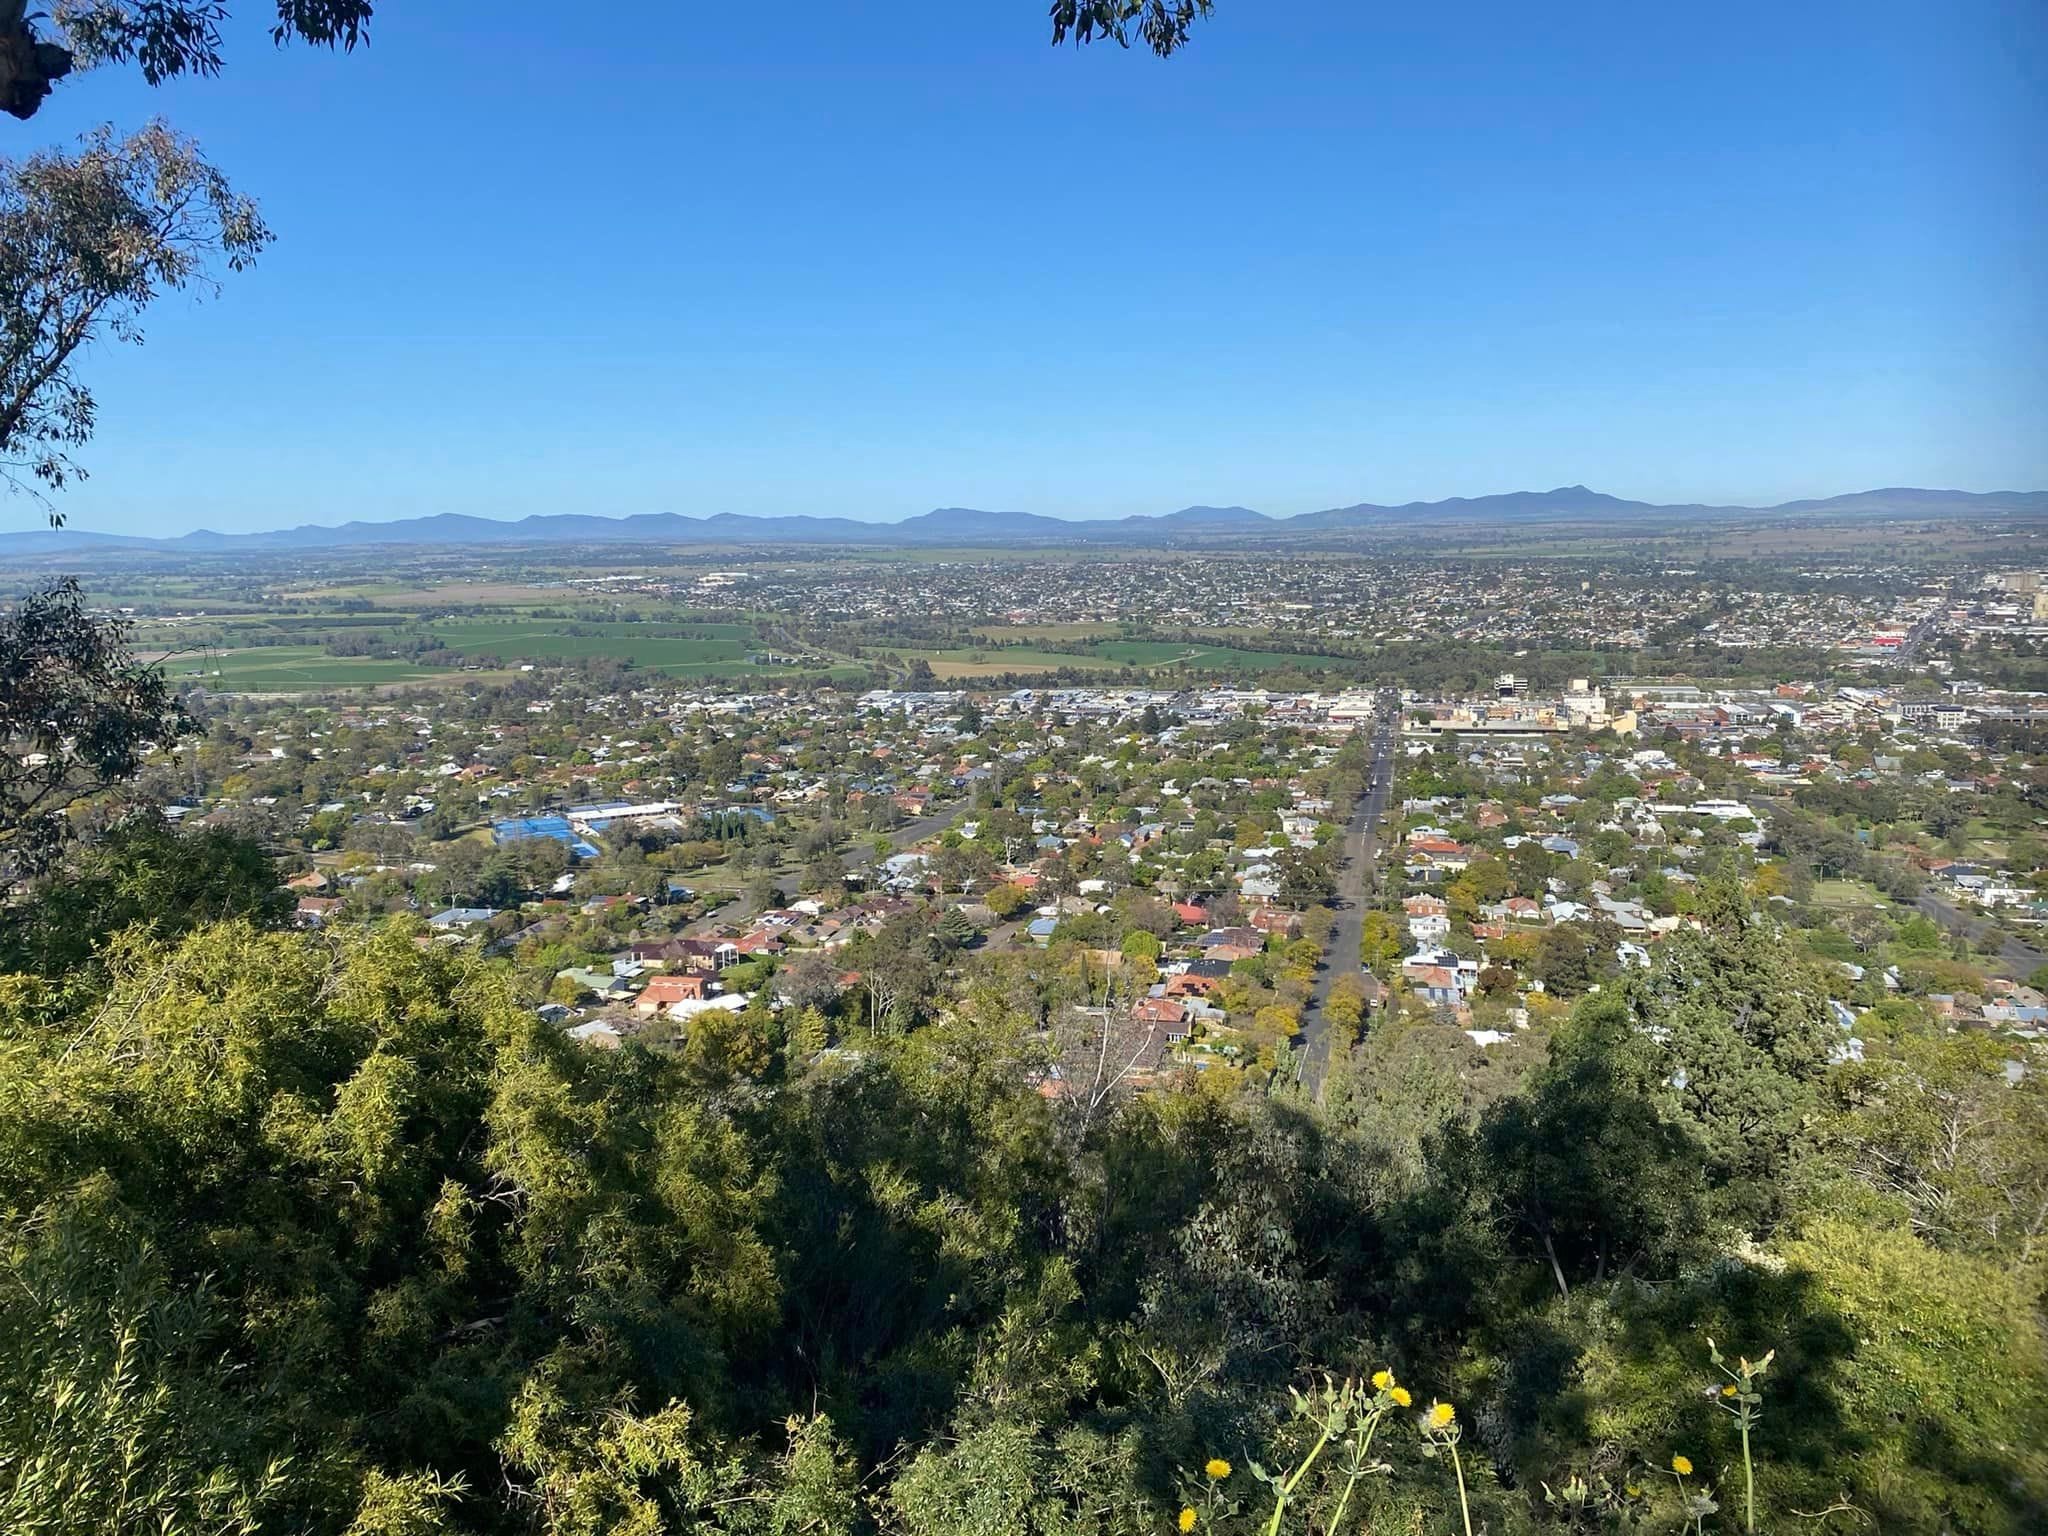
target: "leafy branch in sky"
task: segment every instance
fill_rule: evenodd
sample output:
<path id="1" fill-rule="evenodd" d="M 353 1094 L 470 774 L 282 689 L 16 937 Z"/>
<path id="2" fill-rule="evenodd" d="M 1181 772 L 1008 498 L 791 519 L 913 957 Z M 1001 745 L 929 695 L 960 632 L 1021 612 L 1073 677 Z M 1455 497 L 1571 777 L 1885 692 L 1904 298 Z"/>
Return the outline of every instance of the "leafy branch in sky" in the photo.
<path id="1" fill-rule="evenodd" d="M 0 0 L 0 109 L 25 120 L 35 114 L 56 83 L 78 67 L 134 62 L 152 85 L 182 74 L 216 75 L 223 66 L 221 24 L 229 18 L 229 7 L 214 0 L 60 0 L 53 17 L 29 15 L 25 0 Z M 366 39 L 374 0 L 277 0 L 271 39 L 280 45 L 295 38 L 318 45 L 351 50 Z"/>
<path id="2" fill-rule="evenodd" d="M 159 123 L 123 140 L 105 128 L 89 136 L 78 154 L 45 153 L 0 168 L 0 472 L 12 486 L 60 489 L 78 472 L 66 452 L 89 439 L 97 416 L 93 396 L 72 370 L 79 348 L 98 338 L 138 342 L 140 314 L 161 292 L 207 285 L 218 262 L 235 271 L 250 263 L 271 237 L 251 201 L 237 195 L 193 143 Z"/>
<path id="3" fill-rule="evenodd" d="M 1134 35 L 1142 45 L 1164 58 L 1186 45 L 1193 24 L 1213 13 L 1212 0 L 1054 0 L 1050 13 L 1054 28 L 1053 44 L 1063 44 L 1070 36 L 1078 45 L 1097 40 L 1111 40 L 1128 49 Z"/>
<path id="4" fill-rule="evenodd" d="M 108 63 L 136 63 L 151 85 L 182 74 L 216 75 L 223 66 L 221 25 L 229 19 L 229 7 L 218 0 L 63 0 L 52 19 L 29 15 L 26 0 L 0 0 L 0 109 L 22 120 L 34 116 L 55 85 L 77 67 Z M 1055 44 L 1108 39 L 1128 48 L 1134 38 L 1163 58 L 1185 45 L 1194 22 L 1212 13 L 1212 0 L 1055 0 L 1050 10 Z M 294 39 L 350 52 L 367 39 L 375 0 L 276 0 L 276 18 L 269 32 L 280 46 Z"/>

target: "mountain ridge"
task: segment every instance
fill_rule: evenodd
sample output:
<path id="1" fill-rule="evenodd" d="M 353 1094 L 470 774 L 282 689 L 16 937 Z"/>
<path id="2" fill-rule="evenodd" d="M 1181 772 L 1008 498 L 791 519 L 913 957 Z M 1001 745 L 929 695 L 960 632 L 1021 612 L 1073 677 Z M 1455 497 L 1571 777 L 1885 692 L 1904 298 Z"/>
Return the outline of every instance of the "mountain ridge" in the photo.
<path id="1" fill-rule="evenodd" d="M 548 545 L 582 543 L 770 543 L 911 545 L 1049 542 L 1160 545 L 1182 540 L 1310 536 L 1495 521 L 1506 524 L 1547 519 L 1610 521 L 1674 517 L 1730 520 L 1834 516 L 2048 515 L 2048 491 L 1971 492 L 1907 487 L 1888 487 L 1760 507 L 1643 503 L 1572 485 L 1545 491 L 1520 491 L 1389 505 L 1366 502 L 1279 518 L 1247 507 L 1195 505 L 1164 514 L 1069 520 L 1026 512 L 943 507 L 890 522 L 868 522 L 838 516 L 646 513 L 612 517 L 589 513 L 546 513 L 509 521 L 451 512 L 381 522 L 356 520 L 337 525 L 304 524 L 270 531 L 236 534 L 203 529 L 162 539 L 67 528 L 0 532 L 0 554 L 34 555 L 121 549 L 176 553 L 281 552 L 394 545 Z"/>

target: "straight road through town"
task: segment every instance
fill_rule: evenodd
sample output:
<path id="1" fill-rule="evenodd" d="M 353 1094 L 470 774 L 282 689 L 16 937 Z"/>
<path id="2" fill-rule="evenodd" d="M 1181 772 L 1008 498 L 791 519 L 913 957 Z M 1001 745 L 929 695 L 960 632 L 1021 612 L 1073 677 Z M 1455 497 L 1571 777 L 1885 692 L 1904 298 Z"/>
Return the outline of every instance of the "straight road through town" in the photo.
<path id="1" fill-rule="evenodd" d="M 1331 1031 L 1325 1007 L 1338 977 L 1359 972 L 1363 920 L 1378 848 L 1378 831 L 1391 793 L 1394 744 L 1398 735 L 1398 697 L 1390 692 L 1382 695 L 1372 723 L 1373 748 L 1366 786 L 1345 833 L 1335 909 L 1337 921 L 1297 1039 L 1297 1080 L 1319 1101 L 1330 1061 Z"/>

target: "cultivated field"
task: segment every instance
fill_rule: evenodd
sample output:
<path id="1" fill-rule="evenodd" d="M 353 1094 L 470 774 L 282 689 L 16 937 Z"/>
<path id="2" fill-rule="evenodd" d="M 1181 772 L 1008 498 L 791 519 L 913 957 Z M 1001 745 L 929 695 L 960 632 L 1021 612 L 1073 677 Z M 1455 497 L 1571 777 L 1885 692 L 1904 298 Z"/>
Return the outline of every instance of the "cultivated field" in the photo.
<path id="1" fill-rule="evenodd" d="M 333 656 L 313 646 L 268 646 L 243 649 L 174 653 L 163 659 L 164 673 L 175 682 L 195 684 L 219 692 L 273 693 L 376 686 L 429 680 L 449 675 L 443 670 L 420 667 L 401 660 Z"/>
<path id="2" fill-rule="evenodd" d="M 484 620 L 437 621 L 430 630 L 441 647 L 470 656 L 493 657 L 508 663 L 609 658 L 676 676 L 711 676 L 766 670 L 748 659 L 757 648 L 750 626 L 731 624 L 695 624 L 687 626 L 623 623 L 593 624 L 534 619 Z"/>

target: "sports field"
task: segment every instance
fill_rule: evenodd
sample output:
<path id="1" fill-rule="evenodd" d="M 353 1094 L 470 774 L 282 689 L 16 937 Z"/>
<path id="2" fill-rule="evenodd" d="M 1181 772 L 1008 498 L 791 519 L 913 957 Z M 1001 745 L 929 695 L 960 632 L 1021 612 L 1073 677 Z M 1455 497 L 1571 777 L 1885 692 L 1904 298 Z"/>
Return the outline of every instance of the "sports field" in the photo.
<path id="1" fill-rule="evenodd" d="M 1812 893 L 1813 905 L 1832 910 L 1868 909 L 1888 906 L 1888 902 L 1875 886 L 1867 882 L 1858 880 L 1826 879 L 1815 882 Z"/>
<path id="2" fill-rule="evenodd" d="M 611 658 L 677 676 L 722 675 L 764 670 L 747 659 L 757 647 L 750 626 L 726 623 L 686 624 L 589 623 L 521 618 L 440 621 L 430 631 L 441 646 L 465 655 L 495 657 L 507 663 Z"/>
<path id="3" fill-rule="evenodd" d="M 449 674 L 400 660 L 332 656 L 316 646 L 272 646 L 172 654 L 161 663 L 166 676 L 178 684 L 194 684 L 220 692 L 293 692 L 332 688 L 364 687 L 429 680 Z"/>

